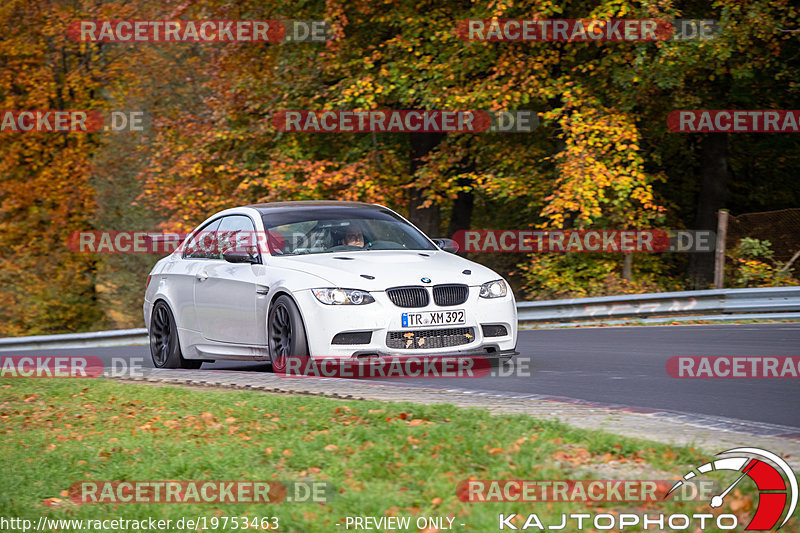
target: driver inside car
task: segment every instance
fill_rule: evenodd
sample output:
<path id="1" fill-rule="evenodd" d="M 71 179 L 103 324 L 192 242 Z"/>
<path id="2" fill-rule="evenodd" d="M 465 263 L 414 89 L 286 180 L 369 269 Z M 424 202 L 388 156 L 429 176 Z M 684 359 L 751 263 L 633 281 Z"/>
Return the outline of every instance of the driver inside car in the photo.
<path id="1" fill-rule="evenodd" d="M 357 226 L 352 224 L 347 228 L 343 243 L 344 245 L 353 246 L 357 247 L 364 248 L 365 244 L 364 236 L 362 230 Z"/>

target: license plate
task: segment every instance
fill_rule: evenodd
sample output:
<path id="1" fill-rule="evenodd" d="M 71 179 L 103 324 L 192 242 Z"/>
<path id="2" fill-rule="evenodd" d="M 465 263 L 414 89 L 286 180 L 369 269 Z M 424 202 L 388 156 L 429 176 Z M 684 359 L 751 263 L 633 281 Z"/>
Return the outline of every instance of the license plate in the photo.
<path id="1" fill-rule="evenodd" d="M 402 313 L 402 327 L 406 328 L 443 325 L 456 325 L 465 324 L 465 314 L 464 310 L 452 310 L 450 311 L 430 311 L 415 313 Z"/>

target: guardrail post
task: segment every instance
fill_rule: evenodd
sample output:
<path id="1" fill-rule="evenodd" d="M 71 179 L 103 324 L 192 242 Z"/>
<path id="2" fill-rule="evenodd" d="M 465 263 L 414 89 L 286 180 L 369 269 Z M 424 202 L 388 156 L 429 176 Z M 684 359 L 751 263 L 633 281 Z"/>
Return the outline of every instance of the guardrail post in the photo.
<path id="1" fill-rule="evenodd" d="M 727 210 L 718 210 L 718 217 L 717 235 L 715 253 L 714 280 L 714 289 L 722 289 L 724 284 L 724 272 L 725 254 L 728 219 L 729 214 Z"/>

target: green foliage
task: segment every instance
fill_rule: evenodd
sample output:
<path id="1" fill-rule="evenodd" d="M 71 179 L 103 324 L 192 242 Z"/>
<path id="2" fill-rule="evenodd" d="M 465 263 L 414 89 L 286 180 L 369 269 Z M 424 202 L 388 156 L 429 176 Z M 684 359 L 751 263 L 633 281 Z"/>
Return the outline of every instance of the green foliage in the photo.
<path id="1" fill-rule="evenodd" d="M 789 285 L 800 285 L 800 281 L 793 276 L 794 269 L 772 259 L 774 253 L 771 248 L 771 242 L 767 240 L 761 240 L 750 238 L 742 238 L 735 248 L 727 252 L 726 273 L 726 279 L 731 280 L 733 286 L 741 288 L 752 287 L 763 287 Z"/>
<path id="2" fill-rule="evenodd" d="M 516 266 L 525 280 L 524 289 L 528 297 L 538 300 L 600 296 L 616 294 L 634 294 L 681 289 L 680 281 L 669 277 L 661 260 L 656 256 L 644 254 L 636 254 L 633 259 L 632 280 L 627 280 L 622 277 L 622 267 L 621 254 L 601 253 L 581 253 L 561 254 L 552 253 L 531 255 L 530 260 Z"/>
<path id="3" fill-rule="evenodd" d="M 768 240 L 760 240 L 746 237 L 741 239 L 737 246 L 737 250 L 739 257 L 746 257 L 748 256 L 757 258 L 762 257 L 765 259 L 772 259 L 773 253 L 771 249 L 771 242 Z"/>

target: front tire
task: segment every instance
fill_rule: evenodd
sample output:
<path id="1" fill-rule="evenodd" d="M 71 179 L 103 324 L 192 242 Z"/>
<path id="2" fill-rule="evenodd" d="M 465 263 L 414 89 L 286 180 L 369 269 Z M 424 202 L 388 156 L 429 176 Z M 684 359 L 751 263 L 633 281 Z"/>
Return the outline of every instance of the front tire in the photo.
<path id="1" fill-rule="evenodd" d="M 182 357 L 176 324 L 172 312 L 164 301 L 158 301 L 154 306 L 149 330 L 150 350 L 153 363 L 156 368 L 173 368 L 198 369 L 202 364 L 202 360 L 187 360 Z"/>
<path id="2" fill-rule="evenodd" d="M 309 357 L 309 352 L 303 320 L 297 307 L 293 300 L 286 295 L 281 295 L 275 301 L 270 310 L 268 318 L 268 337 L 269 351 L 272 362 L 273 373 L 286 373 L 287 361 L 288 356 L 301 357 Z"/>

